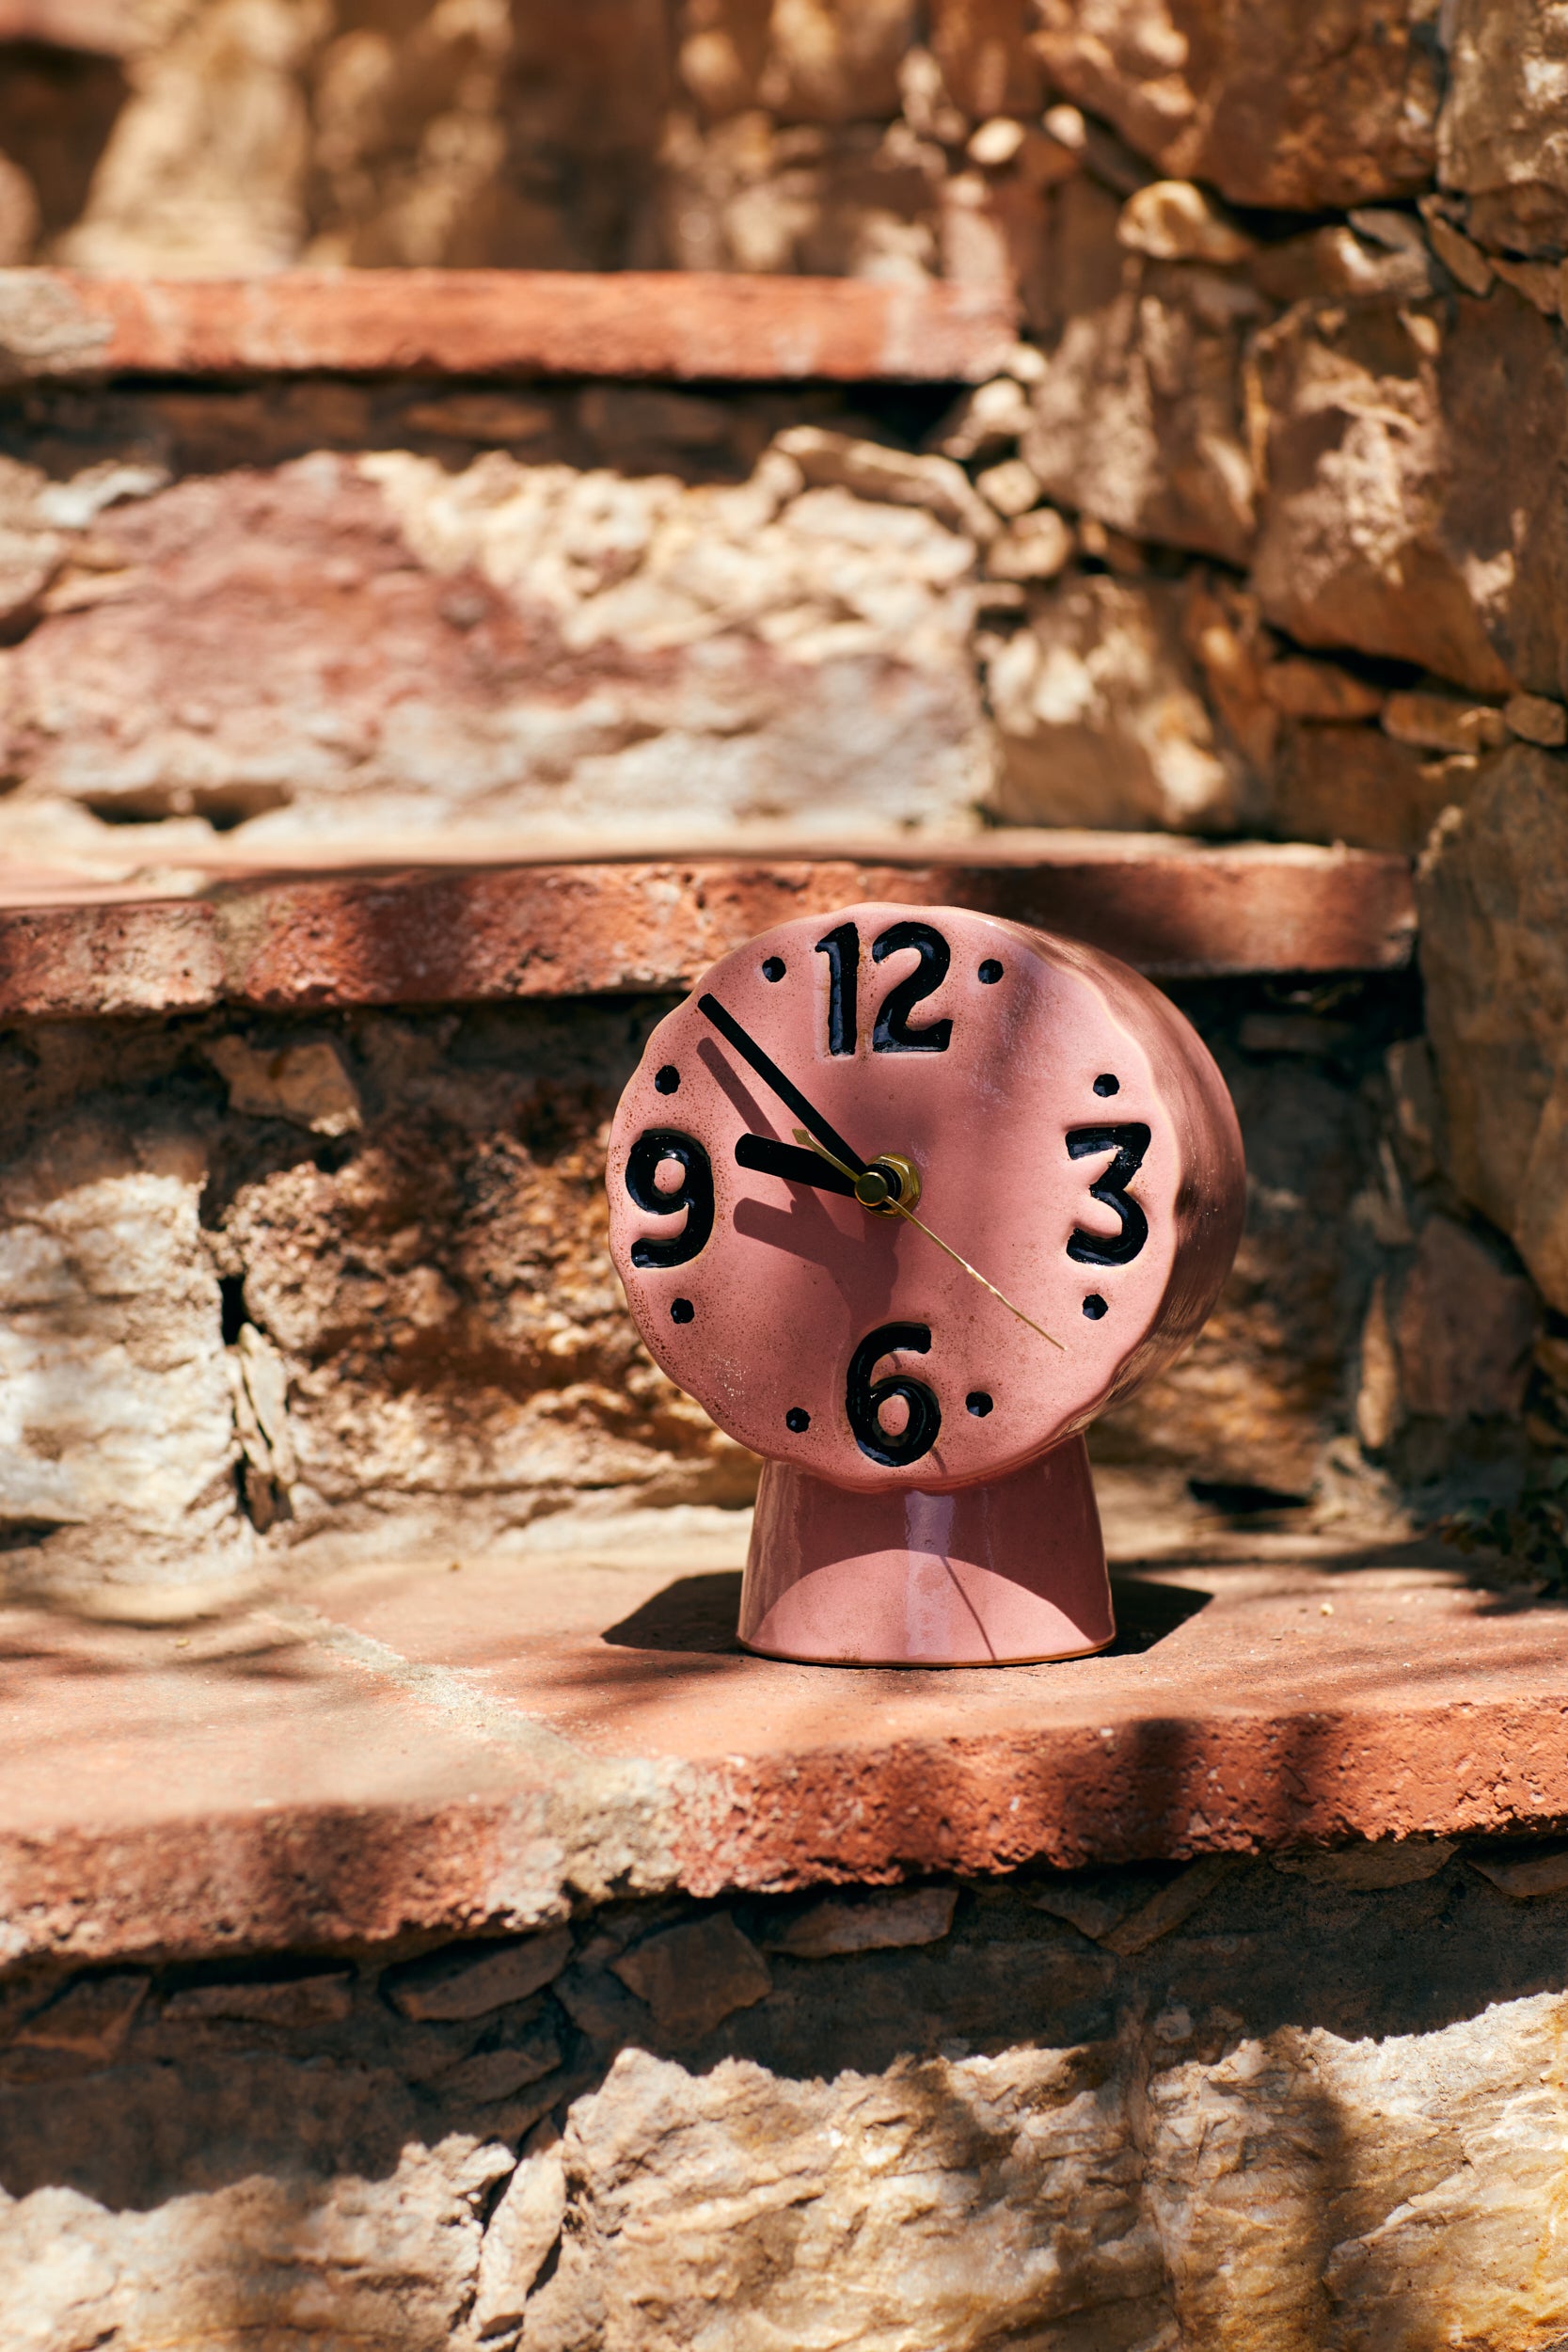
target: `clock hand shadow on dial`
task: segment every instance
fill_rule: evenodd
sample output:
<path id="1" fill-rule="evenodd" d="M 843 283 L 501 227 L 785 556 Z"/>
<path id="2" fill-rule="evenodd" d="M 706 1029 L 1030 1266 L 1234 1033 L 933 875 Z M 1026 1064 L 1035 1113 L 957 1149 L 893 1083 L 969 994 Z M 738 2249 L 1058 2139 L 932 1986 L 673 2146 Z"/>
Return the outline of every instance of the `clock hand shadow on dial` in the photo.
<path id="1" fill-rule="evenodd" d="M 841 1260 L 845 1239 L 870 1242 L 874 1236 L 835 1221 L 821 1193 L 793 1185 L 787 1209 L 751 1196 L 736 1198 L 731 1222 L 736 1234 L 832 1269 Z M 773 1117 L 759 1102 L 715 1039 L 704 1039 L 697 1048 L 698 1059 L 752 1133 L 781 1142 Z M 858 1293 L 854 1304 L 874 1315 L 890 1307 L 897 1270 L 884 1243 L 886 1279 L 876 1295 Z M 856 1208 L 854 1216 L 861 1225 L 868 1224 L 863 1212 Z"/>

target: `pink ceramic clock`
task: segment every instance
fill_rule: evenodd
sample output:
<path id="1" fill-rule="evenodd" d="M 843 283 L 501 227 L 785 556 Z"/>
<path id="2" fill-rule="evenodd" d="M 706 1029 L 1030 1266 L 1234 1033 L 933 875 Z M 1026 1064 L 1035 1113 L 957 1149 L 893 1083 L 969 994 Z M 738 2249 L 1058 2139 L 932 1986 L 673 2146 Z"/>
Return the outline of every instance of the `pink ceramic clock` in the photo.
<path id="1" fill-rule="evenodd" d="M 1106 1567 L 1082 1432 L 1096 1416 L 1159 1369 L 1198 1331 L 1232 1263 L 1242 1226 L 1244 1166 L 1236 1117 L 1221 1074 L 1195 1030 L 1154 987 L 1111 957 L 974 912 L 867 904 L 781 925 L 724 958 L 655 1030 L 613 1120 L 608 1168 L 611 1250 L 639 1329 L 655 1359 L 730 1435 L 766 1458 L 742 1600 L 740 1637 L 757 1652 L 816 1662 L 946 1665 L 1064 1658 L 1101 1648 L 1115 1635 Z"/>

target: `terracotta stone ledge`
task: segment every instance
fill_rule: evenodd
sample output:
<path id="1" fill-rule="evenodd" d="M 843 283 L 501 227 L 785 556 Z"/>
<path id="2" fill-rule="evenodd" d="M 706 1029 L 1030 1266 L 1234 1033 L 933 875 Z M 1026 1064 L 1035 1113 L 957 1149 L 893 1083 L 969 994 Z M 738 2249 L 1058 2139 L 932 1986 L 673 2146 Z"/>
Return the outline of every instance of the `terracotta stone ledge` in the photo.
<path id="1" fill-rule="evenodd" d="M 220 378 L 318 373 L 363 375 L 657 378 L 671 380 L 979 382 L 997 371 L 1015 339 L 1015 319 L 1002 292 L 948 285 L 897 286 L 859 280 L 676 272 L 581 273 L 485 270 L 293 271 L 243 280 L 91 278 L 63 270 L 0 270 L 0 381 L 136 375 Z"/>
<path id="2" fill-rule="evenodd" d="M 1207 848 L 1156 836 L 1038 835 L 1026 857 L 1011 846 L 889 860 L 715 857 L 277 876 L 201 875 L 191 898 L 144 897 L 129 886 L 94 893 L 36 875 L 0 873 L 0 1017 L 61 1017 L 202 1009 L 223 1003 L 267 1009 L 481 1001 L 686 988 L 713 960 L 775 921 L 863 898 L 969 906 L 1086 940 L 1159 977 L 1395 968 L 1409 961 L 1415 926 L 1409 866 L 1400 857 L 1292 845 Z"/>
<path id="3" fill-rule="evenodd" d="M 1568 1817 L 1568 1612 L 1472 1589 L 1434 1553 L 1365 1556 L 1196 1557 L 1117 1572 L 1118 1614 L 1153 1646 L 1062 1666 L 944 1673 L 815 1670 L 741 1656 L 733 1642 L 741 1525 L 727 1552 L 637 1554 L 605 1534 L 596 1552 L 339 1572 L 304 1603 L 266 1603 L 220 1624 L 152 1630 L 87 1626 L 17 1607 L 0 1614 L 0 1957 L 83 1960 L 359 1945 L 399 1936 L 527 1928 L 610 1892 L 773 1890 L 936 1872 L 1272 1851 L 1303 1845 L 1560 1829 Z"/>

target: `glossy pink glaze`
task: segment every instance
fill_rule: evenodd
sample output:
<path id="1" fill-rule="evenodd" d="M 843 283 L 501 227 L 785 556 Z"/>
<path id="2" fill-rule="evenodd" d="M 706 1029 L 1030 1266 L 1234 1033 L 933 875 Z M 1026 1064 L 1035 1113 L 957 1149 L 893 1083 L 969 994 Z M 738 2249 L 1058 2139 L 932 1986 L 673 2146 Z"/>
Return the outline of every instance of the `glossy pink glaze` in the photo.
<path id="1" fill-rule="evenodd" d="M 873 943 L 911 910 L 874 903 L 780 925 L 722 960 L 654 1033 L 614 1118 L 608 1164 L 611 1250 L 641 1333 L 661 1366 L 741 1443 L 839 1494 L 840 1535 L 784 1536 L 781 1480 L 769 1471 L 764 1519 L 812 1592 L 812 1631 L 800 1630 L 780 1592 L 754 1619 L 757 1645 L 801 1657 L 869 1657 L 897 1615 L 889 1562 L 929 1557 L 860 1528 L 848 1497 L 944 1496 L 1014 1477 L 1159 1369 L 1199 1329 L 1229 1268 L 1241 1232 L 1245 1176 L 1239 1130 L 1224 1080 L 1191 1025 L 1148 983 L 1109 956 L 995 918 L 950 908 L 919 911 L 952 950 L 947 975 L 907 1016 L 915 1034 L 950 1021 L 946 1051 L 873 1051 L 875 1015 L 919 961 L 913 946 L 873 960 Z M 698 1009 L 705 992 L 721 1001 L 862 1157 L 903 1153 L 922 1174 L 921 1218 L 1056 1342 L 1053 1346 L 913 1226 L 799 1181 L 737 1166 L 735 1146 L 744 1134 L 788 1144 L 799 1120 Z M 936 1441 L 906 1463 L 877 1458 L 856 1437 L 846 1401 L 850 1359 L 869 1335 L 893 1323 L 924 1327 L 928 1346 L 901 1345 L 876 1358 L 874 1378 L 912 1377 L 930 1390 L 941 1414 Z M 706 1246 L 681 1265 L 637 1267 L 633 1248 L 682 1233 L 688 1211 L 639 1207 L 628 1193 L 627 1162 L 638 1138 L 657 1127 L 698 1144 L 711 1164 L 715 1217 Z M 1077 1544 L 1062 1555 L 1072 1600 L 1046 1629 L 1033 1549 L 1006 1566 L 989 1537 L 969 1565 L 1006 1585 L 988 1601 L 1007 1657 L 1058 1656 L 1100 1645 L 1110 1630 L 1083 1638 Z M 1147 1239 L 1127 1263 L 1087 1264 L 1069 1253 L 1074 1235 L 1113 1241 L 1123 1230 L 1118 1211 L 1090 1195 L 1111 1166 L 1111 1147 L 1072 1156 L 1073 1131 L 1114 1125 L 1148 1128 L 1148 1148 L 1125 1192 L 1147 1217 Z M 828 964 L 817 944 L 848 922 L 861 936 L 855 1051 L 830 1051 Z M 854 1630 L 847 1596 L 860 1581 L 880 1596 L 866 1605 L 879 1632 Z M 896 1401 L 880 1421 L 881 1437 L 895 1440 L 908 1414 Z M 1037 1639 L 1013 1622 L 1026 1592 Z M 840 1640 L 821 1623 L 823 1611 L 847 1613 Z M 652 1186 L 661 1197 L 673 1163 L 663 1162 Z M 992 1653 L 958 1648 L 948 1662 Z"/>
<path id="2" fill-rule="evenodd" d="M 1106 1646 L 1115 1632 L 1105 1559 L 1086 1449 L 1075 1437 L 1009 1477 L 943 1495 L 912 1491 L 852 1495 L 781 1463 L 764 1468 L 741 1602 L 739 1638 L 760 1654 L 810 1662 L 928 1666 L 1036 1662 L 1085 1655 Z"/>

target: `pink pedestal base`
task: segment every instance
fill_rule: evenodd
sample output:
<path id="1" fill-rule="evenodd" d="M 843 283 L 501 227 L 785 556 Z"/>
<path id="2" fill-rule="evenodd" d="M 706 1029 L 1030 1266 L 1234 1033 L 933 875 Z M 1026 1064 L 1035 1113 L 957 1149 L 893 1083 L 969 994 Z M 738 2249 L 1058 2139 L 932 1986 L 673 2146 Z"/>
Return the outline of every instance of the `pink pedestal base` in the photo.
<path id="1" fill-rule="evenodd" d="M 1083 1656 L 1104 1647 L 1115 1635 L 1106 1564 L 1085 1445 L 1075 1436 L 1006 1479 L 946 1493 L 852 1493 L 772 1459 L 764 1466 L 741 1602 L 739 1639 L 755 1653 L 803 1662 L 927 1667 L 1035 1662 Z"/>

